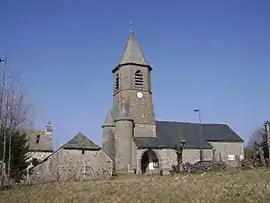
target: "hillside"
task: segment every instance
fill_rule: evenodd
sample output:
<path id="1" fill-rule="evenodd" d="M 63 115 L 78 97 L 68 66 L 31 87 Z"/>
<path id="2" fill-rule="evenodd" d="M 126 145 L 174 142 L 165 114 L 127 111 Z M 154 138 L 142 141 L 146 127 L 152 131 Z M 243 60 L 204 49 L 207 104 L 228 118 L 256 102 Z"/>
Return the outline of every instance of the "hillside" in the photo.
<path id="1" fill-rule="evenodd" d="M 115 202 L 197 202 L 218 202 L 224 200 L 221 202 L 270 202 L 270 170 L 259 169 L 261 170 L 256 170 L 228 173 L 221 173 L 197 175 L 169 176 L 134 176 L 118 177 L 113 180 L 101 180 L 93 182 L 85 182 L 53 183 L 41 185 L 20 187 L 0 192 L 0 198 L 1 202 L 39 203 L 57 202 L 61 203 L 68 202 L 88 202 L 106 202 L 110 203 Z"/>

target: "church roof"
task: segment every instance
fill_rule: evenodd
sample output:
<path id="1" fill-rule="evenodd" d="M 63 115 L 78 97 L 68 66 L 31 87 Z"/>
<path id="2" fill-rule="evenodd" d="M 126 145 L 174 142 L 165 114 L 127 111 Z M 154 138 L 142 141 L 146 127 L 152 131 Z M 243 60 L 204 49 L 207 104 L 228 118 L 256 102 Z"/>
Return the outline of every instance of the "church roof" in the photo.
<path id="1" fill-rule="evenodd" d="M 121 59 L 119 64 L 134 63 L 144 65 L 148 65 L 148 64 L 143 54 L 138 42 L 137 41 L 135 37 L 133 32 L 131 32 L 127 42 L 125 45 L 124 52 Z"/>
<path id="2" fill-rule="evenodd" d="M 112 116 L 113 112 L 111 109 L 108 113 L 108 114 L 103 125 L 102 124 L 103 127 L 108 126 L 114 126 L 114 122 L 113 115 Z"/>
<path id="3" fill-rule="evenodd" d="M 140 148 L 169 148 L 173 147 L 177 143 L 178 143 L 182 140 L 186 140 L 186 148 L 195 149 L 201 148 L 200 129 L 200 124 L 196 123 L 179 122 L 165 121 L 156 121 L 156 132 L 157 138 L 149 137 L 143 137 L 135 138 L 136 145 Z M 244 142 L 228 125 L 224 124 L 202 124 L 203 144 L 203 149 L 210 149 L 213 147 L 208 142 L 212 141 L 221 142 Z"/>
<path id="4" fill-rule="evenodd" d="M 148 67 L 151 71 L 152 69 L 145 58 L 141 48 L 140 47 L 139 43 L 137 41 L 133 32 L 131 32 L 127 41 L 125 45 L 124 52 L 117 67 L 112 71 L 113 73 L 121 66 L 129 64 L 134 64 L 147 67 L 147 69 Z"/>
<path id="5" fill-rule="evenodd" d="M 100 148 L 99 146 L 94 143 L 83 134 L 84 133 L 79 132 L 76 136 L 67 143 L 62 146 L 62 148 L 67 149 L 78 149 L 95 150 L 99 150 Z"/>

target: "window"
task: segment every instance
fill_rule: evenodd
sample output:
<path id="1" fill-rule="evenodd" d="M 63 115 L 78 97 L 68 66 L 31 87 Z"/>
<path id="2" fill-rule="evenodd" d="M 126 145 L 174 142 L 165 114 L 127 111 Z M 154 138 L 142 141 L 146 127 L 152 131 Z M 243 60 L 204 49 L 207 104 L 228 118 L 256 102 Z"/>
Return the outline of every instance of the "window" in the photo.
<path id="1" fill-rule="evenodd" d="M 115 82 L 115 89 L 118 90 L 119 88 L 119 74 L 117 72 Z"/>
<path id="2" fill-rule="evenodd" d="M 36 135 L 36 143 L 39 144 L 40 140 L 40 135 Z"/>
<path id="3" fill-rule="evenodd" d="M 235 156 L 233 155 L 228 155 L 228 160 L 230 161 L 234 161 L 235 160 Z"/>
<path id="4" fill-rule="evenodd" d="M 82 150 L 82 154 L 85 154 L 85 150 L 83 148 Z"/>
<path id="5" fill-rule="evenodd" d="M 141 71 L 139 70 L 138 69 L 135 73 L 135 86 L 143 86 L 143 75 Z"/>

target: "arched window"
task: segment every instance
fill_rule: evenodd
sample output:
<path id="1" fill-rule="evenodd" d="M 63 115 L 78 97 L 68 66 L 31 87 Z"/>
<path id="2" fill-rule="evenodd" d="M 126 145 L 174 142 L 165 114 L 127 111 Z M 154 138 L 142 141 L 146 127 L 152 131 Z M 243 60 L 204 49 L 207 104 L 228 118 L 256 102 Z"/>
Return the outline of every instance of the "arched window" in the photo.
<path id="1" fill-rule="evenodd" d="M 39 144 L 40 140 L 40 135 L 36 135 L 36 144 Z"/>
<path id="2" fill-rule="evenodd" d="M 143 86 L 143 75 L 141 71 L 139 70 L 138 69 L 135 73 L 135 86 Z"/>
<path id="3" fill-rule="evenodd" d="M 115 89 L 118 90 L 119 88 L 119 74 L 117 72 L 115 82 Z"/>

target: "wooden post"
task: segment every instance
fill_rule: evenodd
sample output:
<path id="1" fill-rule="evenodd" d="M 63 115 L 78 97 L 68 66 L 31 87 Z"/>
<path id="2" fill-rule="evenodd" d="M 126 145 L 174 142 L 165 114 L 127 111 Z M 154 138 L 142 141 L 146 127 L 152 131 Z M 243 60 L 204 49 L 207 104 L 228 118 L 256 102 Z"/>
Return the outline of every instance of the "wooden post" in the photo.
<path id="1" fill-rule="evenodd" d="M 83 171 L 83 181 L 85 181 L 86 177 L 86 164 L 84 164 Z"/>

